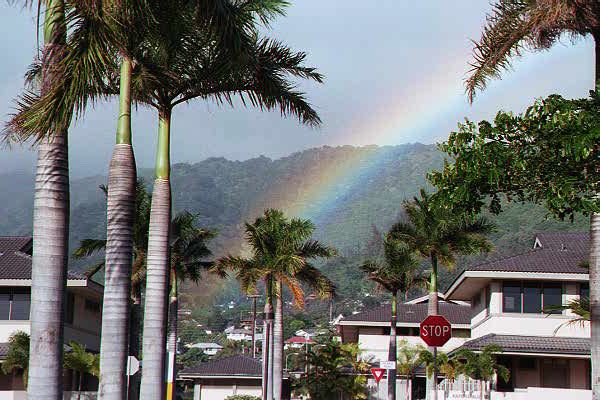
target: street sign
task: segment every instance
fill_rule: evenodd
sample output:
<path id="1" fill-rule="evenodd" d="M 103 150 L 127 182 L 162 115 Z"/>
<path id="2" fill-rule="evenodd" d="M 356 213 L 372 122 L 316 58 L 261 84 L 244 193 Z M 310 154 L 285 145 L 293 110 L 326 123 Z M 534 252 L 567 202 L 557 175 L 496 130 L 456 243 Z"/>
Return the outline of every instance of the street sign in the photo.
<path id="1" fill-rule="evenodd" d="M 131 376 L 135 374 L 139 371 L 140 363 L 138 359 L 134 356 L 129 356 L 127 362 L 127 376 Z"/>
<path id="2" fill-rule="evenodd" d="M 383 376 L 385 372 L 385 369 L 379 368 L 370 368 L 371 374 L 372 374 L 376 381 L 376 383 L 379 383 Z"/>
<path id="3" fill-rule="evenodd" d="M 396 362 L 392 361 L 380 361 L 380 367 L 381 369 L 390 370 L 396 369 Z"/>
<path id="4" fill-rule="evenodd" d="M 440 347 L 449 341 L 452 335 L 451 326 L 447 319 L 440 315 L 431 315 L 421 322 L 420 327 L 420 335 L 421 339 L 430 346 L 435 347 Z"/>

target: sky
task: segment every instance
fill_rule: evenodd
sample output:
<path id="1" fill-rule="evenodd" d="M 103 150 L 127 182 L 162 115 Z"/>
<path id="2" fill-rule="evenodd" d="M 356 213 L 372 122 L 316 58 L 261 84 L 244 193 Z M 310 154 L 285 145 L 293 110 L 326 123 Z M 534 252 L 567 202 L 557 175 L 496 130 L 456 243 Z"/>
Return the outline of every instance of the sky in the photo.
<path id="1" fill-rule="evenodd" d="M 470 106 L 464 93 L 464 79 L 468 70 L 472 44 L 470 40 L 478 38 L 490 6 L 485 0 L 436 0 L 414 1 L 382 0 L 293 0 L 286 17 L 280 17 L 265 33 L 308 55 L 306 64 L 317 67 L 325 76 L 325 84 L 298 82 L 324 121 L 318 129 L 301 126 L 295 119 L 282 119 L 278 112 L 261 112 L 238 105 L 233 109 L 202 101 L 193 102 L 175 109 L 172 120 L 172 162 L 197 162 L 209 157 L 243 160 L 261 155 L 276 158 L 309 148 L 327 145 L 392 145 L 417 142 L 436 143 L 444 140 L 465 117 L 474 120 L 490 118 L 499 110 L 521 111 L 536 98 L 557 92 L 567 97 L 585 97 L 593 82 L 593 47 L 590 39 L 573 43 L 567 38 L 547 52 L 529 54 L 514 63 L 513 70 L 504 74 L 502 80 L 494 81 Z M 23 74 L 36 52 L 35 11 L 0 3 L 0 108 L 0 122 L 4 123 L 14 110 L 14 99 L 23 90 Z M 74 178 L 106 173 L 114 141 L 117 102 L 99 103 L 75 123 L 70 132 L 70 152 L 71 174 Z M 153 166 L 156 143 L 156 113 L 152 110 L 139 108 L 133 116 L 134 143 L 138 167 Z M 0 150 L 0 174 L 15 171 L 34 171 L 36 152 L 27 146 Z"/>

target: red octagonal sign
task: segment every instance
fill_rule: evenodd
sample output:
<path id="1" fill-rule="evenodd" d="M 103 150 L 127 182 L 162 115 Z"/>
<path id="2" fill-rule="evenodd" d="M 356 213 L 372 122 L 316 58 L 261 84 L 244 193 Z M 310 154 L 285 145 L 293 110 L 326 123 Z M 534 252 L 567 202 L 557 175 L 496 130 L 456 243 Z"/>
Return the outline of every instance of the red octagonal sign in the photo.
<path id="1" fill-rule="evenodd" d="M 421 322 L 420 327 L 420 336 L 429 346 L 436 347 L 441 347 L 452 337 L 451 325 L 446 318 L 440 315 L 431 315 Z"/>

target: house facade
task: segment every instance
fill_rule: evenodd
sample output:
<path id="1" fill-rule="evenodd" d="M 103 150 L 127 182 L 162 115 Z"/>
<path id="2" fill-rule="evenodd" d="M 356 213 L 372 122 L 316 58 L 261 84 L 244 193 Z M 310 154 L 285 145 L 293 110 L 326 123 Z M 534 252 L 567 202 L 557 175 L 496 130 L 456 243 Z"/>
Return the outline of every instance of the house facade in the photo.
<path id="1" fill-rule="evenodd" d="M 339 320 L 337 326 L 343 343 L 358 343 L 364 358 L 373 362 L 388 361 L 388 353 L 389 337 L 391 314 L 391 308 L 389 304 L 348 316 Z M 404 342 L 410 345 L 420 345 L 427 347 L 426 343 L 419 337 L 419 328 L 420 322 L 427 317 L 427 296 L 411 302 L 397 304 L 398 317 L 397 328 L 397 339 L 398 343 Z M 471 308 L 467 303 L 446 301 L 444 297 L 439 296 L 439 312 L 451 322 L 453 338 L 440 350 L 448 352 L 462 345 L 471 338 L 470 325 Z"/>
<path id="2" fill-rule="evenodd" d="M 31 273 L 32 237 L 0 237 L 0 362 L 5 358 L 9 347 L 8 342 L 11 335 L 20 331 L 30 333 Z M 72 341 L 85 345 L 89 351 L 96 352 L 100 351 L 101 310 L 102 306 L 103 286 L 80 274 L 69 271 L 67 279 L 67 291 L 65 309 L 65 345 Z M 21 373 L 10 375 L 0 374 L 0 399 L 9 398 L 20 398 L 20 391 L 24 396 L 24 387 Z M 91 377 L 86 377 L 84 384 L 85 390 L 97 390 L 97 381 Z M 69 390 L 73 382 L 73 377 L 70 371 L 65 371 L 65 389 Z"/>
<path id="3" fill-rule="evenodd" d="M 529 398 L 591 399 L 590 382 L 590 327 L 587 321 L 576 322 L 577 315 L 560 307 L 572 301 L 589 296 L 589 276 L 584 264 L 589 254 L 589 236 L 584 233 L 543 233 L 536 236 L 532 249 L 526 252 L 466 268 L 450 286 L 445 294 L 448 300 L 470 301 L 472 311 L 470 323 L 471 339 L 462 346 L 478 352 L 487 344 L 498 344 L 503 350 L 500 360 L 512 373 L 509 382 L 497 381 L 493 398 L 512 399 Z"/>

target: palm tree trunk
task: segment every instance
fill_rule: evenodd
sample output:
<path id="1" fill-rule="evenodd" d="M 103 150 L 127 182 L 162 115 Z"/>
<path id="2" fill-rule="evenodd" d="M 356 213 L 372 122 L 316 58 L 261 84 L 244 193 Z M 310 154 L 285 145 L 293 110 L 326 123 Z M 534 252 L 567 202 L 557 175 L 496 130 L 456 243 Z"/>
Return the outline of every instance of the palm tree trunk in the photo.
<path id="1" fill-rule="evenodd" d="M 591 383 L 593 394 L 593 400 L 600 400 L 600 214 L 596 213 L 592 213 L 590 220 L 590 266 L 589 270 L 590 280 L 590 317 L 591 339 Z M 595 45 L 595 89 L 596 93 L 600 93 L 600 30 L 595 30 L 593 34 Z"/>
<path id="2" fill-rule="evenodd" d="M 264 307 L 264 321 L 262 353 L 262 396 L 263 400 L 272 400 L 272 389 L 269 388 L 270 363 L 269 361 L 272 357 L 270 350 L 272 340 L 271 336 L 272 332 L 273 318 L 273 310 L 271 302 L 271 292 L 269 288 L 270 285 L 267 283 L 265 306 Z"/>
<path id="3" fill-rule="evenodd" d="M 278 280 L 276 284 L 277 286 L 275 301 L 274 327 L 273 338 L 274 345 L 273 356 L 273 392 L 274 400 L 281 400 L 283 375 L 283 317 L 282 286 L 281 281 Z"/>
<path id="4" fill-rule="evenodd" d="M 151 207 L 149 230 L 145 305 L 142 344 L 143 365 L 140 394 L 140 398 L 147 400 L 163 400 L 165 392 L 164 379 L 165 363 L 166 329 L 167 295 L 169 269 L 168 267 L 169 233 L 171 214 L 171 199 L 169 145 L 170 139 L 170 110 L 159 113 L 159 132 L 156 165 L 156 178 L 154 184 Z"/>
<path id="5" fill-rule="evenodd" d="M 175 398 L 176 366 L 177 331 L 178 315 L 178 291 L 177 272 L 175 267 L 171 266 L 170 287 L 171 285 L 168 316 L 169 334 L 167 342 L 168 356 L 167 390 L 166 400 L 172 400 Z"/>
<path id="6" fill-rule="evenodd" d="M 436 254 L 431 254 L 431 263 L 432 269 L 430 279 L 429 291 L 428 308 L 428 315 L 438 315 L 439 311 L 438 299 L 437 290 L 437 283 L 438 261 Z M 437 400 L 436 379 L 436 371 L 434 371 L 433 377 L 427 377 L 426 386 L 427 391 L 426 398 L 429 399 Z M 433 353 L 433 349 L 429 348 L 431 349 Z"/>
<path id="7" fill-rule="evenodd" d="M 28 399 L 33 400 L 58 400 L 63 398 L 63 375 L 64 307 L 68 259 L 69 206 L 68 127 L 59 127 L 39 144 L 36 176 L 33 223 L 33 240 L 31 306 L 30 316 L 31 322 Z M 53 66 L 61 55 L 66 39 L 65 12 L 63 0 L 47 0 L 44 27 L 44 36 L 45 46 L 43 60 L 42 93 L 47 92 L 55 79 Z"/>
<path id="8" fill-rule="evenodd" d="M 140 351 L 141 315 L 141 289 L 140 284 L 137 284 L 132 287 L 132 296 L 131 300 L 132 304 L 130 318 L 129 347 L 129 354 L 139 359 Z M 139 397 L 139 388 L 140 374 L 137 373 L 129 377 L 128 399 L 133 400 L 137 400 Z"/>
<path id="9" fill-rule="evenodd" d="M 121 400 L 125 398 L 127 389 L 126 369 L 128 353 L 131 277 L 133 247 L 135 208 L 136 168 L 131 139 L 131 96 L 130 92 L 132 64 L 131 60 L 125 57 L 121 65 L 119 118 L 115 145 L 109 171 L 107 206 L 107 237 L 105 267 L 105 279 L 100 356 L 100 373 L 98 399 L 103 400 Z"/>
<path id="10" fill-rule="evenodd" d="M 84 372 L 79 371 L 78 374 L 78 395 L 77 399 L 80 400 L 81 396 L 82 387 L 83 377 Z"/>
<path id="11" fill-rule="evenodd" d="M 392 292 L 391 313 L 390 327 L 389 348 L 388 361 L 393 361 L 395 365 L 397 358 L 397 291 Z M 388 400 L 396 400 L 396 368 L 387 371 L 388 375 Z"/>

